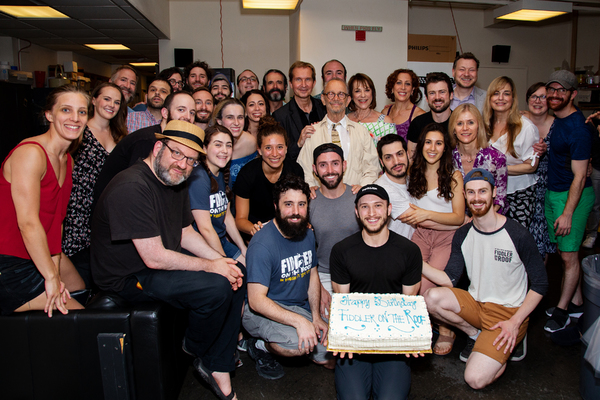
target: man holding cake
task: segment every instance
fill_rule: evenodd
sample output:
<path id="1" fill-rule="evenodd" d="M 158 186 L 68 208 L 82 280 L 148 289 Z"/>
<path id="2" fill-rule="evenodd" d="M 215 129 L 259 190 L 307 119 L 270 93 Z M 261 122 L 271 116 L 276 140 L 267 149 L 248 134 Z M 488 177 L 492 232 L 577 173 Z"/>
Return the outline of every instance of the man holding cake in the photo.
<path id="1" fill-rule="evenodd" d="M 355 204 L 355 212 L 362 230 L 335 244 L 331 251 L 330 266 L 333 290 L 337 293 L 396 293 L 408 295 L 418 295 L 421 280 L 422 258 L 418 246 L 407 239 L 389 230 L 388 225 L 392 209 L 387 192 L 380 185 L 371 184 L 362 187 L 356 195 Z M 374 398 L 387 399 L 405 399 L 410 391 L 411 374 L 410 367 L 405 356 L 396 354 L 361 354 L 354 356 L 350 353 L 346 359 L 342 353 L 337 361 L 335 375 L 336 388 L 339 399 L 356 398 L 368 399 L 372 394 Z"/>
<path id="2" fill-rule="evenodd" d="M 273 190 L 273 196 L 276 214 L 274 219 L 262 227 L 253 237 L 247 249 L 248 298 L 243 317 L 243 326 L 252 337 L 248 344 L 248 353 L 255 362 L 259 375 L 267 379 L 278 379 L 284 376 L 284 370 L 273 356 L 290 357 L 307 355 L 316 363 L 332 369 L 335 361 L 331 353 L 326 351 L 328 325 L 321 317 L 319 308 L 321 285 L 316 268 L 318 264 L 314 234 L 308 227 L 308 205 L 310 190 L 303 178 L 288 175 L 276 183 Z"/>
<path id="3" fill-rule="evenodd" d="M 439 271 L 424 264 L 423 275 L 442 287 L 432 288 L 424 294 L 430 314 L 440 320 L 461 329 L 469 336 L 467 347 L 461 353 L 461 359 L 467 363 L 464 376 L 466 382 L 474 389 L 482 389 L 496 380 L 504 371 L 514 349 L 526 336 L 529 314 L 533 311 L 547 291 L 548 283 L 545 267 L 534 240 L 527 229 L 518 223 L 497 213 L 492 206 L 496 192 L 493 174 L 483 169 L 475 168 L 464 177 L 465 198 L 473 217 L 472 222 L 458 229 L 453 239 L 451 256 L 444 271 Z M 454 288 L 465 269 L 471 282 L 468 291 Z M 526 354 L 526 343 L 524 342 L 522 357 Z"/>

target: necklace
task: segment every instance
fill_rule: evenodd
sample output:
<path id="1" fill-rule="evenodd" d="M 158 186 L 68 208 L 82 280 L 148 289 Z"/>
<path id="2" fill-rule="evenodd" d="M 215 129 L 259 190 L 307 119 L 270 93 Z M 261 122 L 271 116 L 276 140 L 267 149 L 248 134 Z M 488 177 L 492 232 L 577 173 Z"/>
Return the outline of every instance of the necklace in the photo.
<path id="1" fill-rule="evenodd" d="M 461 159 L 462 161 L 464 157 L 464 161 L 468 163 L 472 163 L 474 160 L 474 158 L 468 159 L 466 159 L 466 155 L 465 157 L 462 153 L 459 153 L 461 157 Z"/>
<path id="2" fill-rule="evenodd" d="M 357 122 L 359 122 L 359 123 L 363 120 L 367 118 L 371 115 L 372 111 L 372 109 L 369 109 L 369 111 L 365 117 L 361 118 L 359 118 L 358 110 L 355 111 L 356 119 L 357 117 Z"/>

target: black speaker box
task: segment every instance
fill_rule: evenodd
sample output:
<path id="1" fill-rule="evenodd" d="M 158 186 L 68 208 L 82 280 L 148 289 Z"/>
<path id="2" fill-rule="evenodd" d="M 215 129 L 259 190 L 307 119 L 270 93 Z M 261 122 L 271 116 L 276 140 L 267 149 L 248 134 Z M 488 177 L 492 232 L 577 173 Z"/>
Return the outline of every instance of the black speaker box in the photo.
<path id="1" fill-rule="evenodd" d="M 492 62 L 503 63 L 508 63 L 510 55 L 511 46 L 505 45 L 496 45 L 492 46 Z"/>
<path id="2" fill-rule="evenodd" d="M 183 68 L 185 67 L 193 62 L 193 49 L 181 49 L 175 48 L 174 51 L 175 66 L 178 67 Z"/>

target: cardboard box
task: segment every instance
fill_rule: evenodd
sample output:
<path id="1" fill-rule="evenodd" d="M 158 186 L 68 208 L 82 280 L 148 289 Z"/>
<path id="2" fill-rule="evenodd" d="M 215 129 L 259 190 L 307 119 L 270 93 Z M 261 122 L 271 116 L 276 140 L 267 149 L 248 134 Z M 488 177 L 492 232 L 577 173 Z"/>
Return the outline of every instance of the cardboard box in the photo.
<path id="1" fill-rule="evenodd" d="M 408 61 L 431 62 L 453 62 L 456 57 L 456 36 L 423 35 L 409 34 L 408 37 Z"/>

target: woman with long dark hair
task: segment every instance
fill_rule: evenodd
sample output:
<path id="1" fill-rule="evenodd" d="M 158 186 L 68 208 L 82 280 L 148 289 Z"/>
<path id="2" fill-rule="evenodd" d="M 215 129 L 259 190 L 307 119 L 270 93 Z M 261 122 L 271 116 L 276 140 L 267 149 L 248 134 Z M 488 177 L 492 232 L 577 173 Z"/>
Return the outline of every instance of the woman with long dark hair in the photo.
<path id="1" fill-rule="evenodd" d="M 258 129 L 260 118 L 270 114 L 270 107 L 268 99 L 266 95 L 262 90 L 257 89 L 253 89 L 248 91 L 242 96 L 241 101 L 245 105 L 246 115 L 244 129 L 256 138 L 258 133 Z"/>
<path id="2" fill-rule="evenodd" d="M 463 192 L 463 178 L 460 172 L 453 169 L 452 156 L 452 148 L 449 135 L 441 124 L 433 123 L 425 127 L 416 147 L 413 163 L 410 168 L 410 177 L 408 183 L 408 191 L 415 202 L 407 212 L 401 216 L 401 221 L 417 227 L 411 239 L 421 250 L 424 262 L 439 270 L 444 270 L 450 256 L 452 239 L 456 230 L 464 223 L 465 209 L 465 202 Z M 439 337 L 433 349 L 434 354 L 445 355 L 451 351 L 455 337 L 454 332 L 445 325 L 440 325 Z M 420 295 L 436 284 L 422 276 Z"/>
<path id="3" fill-rule="evenodd" d="M 206 129 L 204 140 L 204 149 L 207 155 L 202 157 L 201 167 L 195 168 L 189 179 L 189 189 L 190 203 L 195 222 L 194 226 L 212 248 L 224 256 L 235 259 L 245 265 L 246 247 L 235 224 L 235 220 L 230 209 L 230 204 L 233 194 L 229 186 L 230 175 L 229 170 L 233 149 L 233 136 L 228 129 L 220 125 L 215 125 Z"/>
<path id="4" fill-rule="evenodd" d="M 80 141 L 75 141 L 72 146 L 72 153 L 75 164 L 73 170 L 73 187 L 64 223 L 63 238 L 62 244 L 64 253 L 75 266 L 89 288 L 91 284 L 90 257 L 91 218 L 94 186 L 106 159 L 116 145 L 127 133 L 126 123 L 127 107 L 124 96 L 119 87 L 112 83 L 102 83 L 92 91 L 92 106 L 87 124 Z"/>

